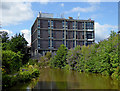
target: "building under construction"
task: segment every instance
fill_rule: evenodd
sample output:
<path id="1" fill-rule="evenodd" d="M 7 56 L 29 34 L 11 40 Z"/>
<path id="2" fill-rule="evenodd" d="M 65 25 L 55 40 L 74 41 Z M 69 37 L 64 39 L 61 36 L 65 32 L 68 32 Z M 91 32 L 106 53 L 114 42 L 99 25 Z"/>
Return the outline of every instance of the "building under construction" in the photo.
<path id="1" fill-rule="evenodd" d="M 43 55 L 48 51 L 54 52 L 55 51 L 59 48 L 61 44 L 64 44 L 68 49 L 76 47 L 78 45 L 82 45 L 80 46 L 86 45 L 86 46 L 93 43 L 95 41 L 94 30 L 94 21 L 90 19 L 86 20 L 73 19 L 72 17 L 69 17 L 69 19 L 61 18 L 53 18 L 53 14 L 41 13 L 40 12 L 34 23 L 31 29 L 31 56 L 35 56 L 40 54 Z"/>

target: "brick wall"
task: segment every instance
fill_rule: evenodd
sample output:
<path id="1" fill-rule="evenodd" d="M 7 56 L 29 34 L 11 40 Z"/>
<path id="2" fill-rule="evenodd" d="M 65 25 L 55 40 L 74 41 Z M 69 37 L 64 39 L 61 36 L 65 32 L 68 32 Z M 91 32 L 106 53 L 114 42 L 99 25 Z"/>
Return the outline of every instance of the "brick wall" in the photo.
<path id="1" fill-rule="evenodd" d="M 49 35 L 48 30 L 40 30 L 40 37 L 43 38 L 48 38 Z"/>
<path id="2" fill-rule="evenodd" d="M 49 44 L 49 40 L 40 40 L 40 47 L 43 48 L 48 48 Z"/>
<path id="3" fill-rule="evenodd" d="M 48 28 L 48 20 L 40 20 L 40 24 L 41 26 L 39 27 L 44 28 Z"/>
<path id="4" fill-rule="evenodd" d="M 53 25 L 55 29 L 62 29 L 62 21 L 54 21 Z"/>
<path id="5" fill-rule="evenodd" d="M 63 39 L 63 31 L 57 30 L 53 30 L 53 38 L 58 39 Z"/>
<path id="6" fill-rule="evenodd" d="M 62 40 L 54 40 L 53 43 L 54 41 L 53 47 L 55 48 L 59 48 L 62 43 Z"/>
<path id="7" fill-rule="evenodd" d="M 69 21 L 68 22 L 68 29 L 73 29 L 73 22 Z"/>

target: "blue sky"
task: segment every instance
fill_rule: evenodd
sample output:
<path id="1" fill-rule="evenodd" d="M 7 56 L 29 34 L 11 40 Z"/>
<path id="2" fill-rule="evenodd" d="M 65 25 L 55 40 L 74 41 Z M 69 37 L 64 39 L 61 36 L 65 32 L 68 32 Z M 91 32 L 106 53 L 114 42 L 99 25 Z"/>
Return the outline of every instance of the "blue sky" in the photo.
<path id="1" fill-rule="evenodd" d="M 99 2 L 95 3 L 85 2 L 48 2 L 44 3 L 36 2 L 26 2 L 28 3 L 19 2 L 15 3 L 13 2 L 9 3 L 6 2 L 2 3 L 2 7 L 0 8 L 2 11 L 2 29 L 0 29 L 0 31 L 8 31 L 9 35 L 11 36 L 15 34 L 16 33 L 22 33 L 22 31 L 25 35 L 26 40 L 30 43 L 31 29 L 31 27 L 37 16 L 39 11 L 41 11 L 44 13 L 53 13 L 54 15 L 54 17 L 60 18 L 60 14 L 64 14 L 64 17 L 67 18 L 70 16 L 76 19 L 78 18 L 78 14 L 80 14 L 79 20 L 80 19 L 85 19 L 85 20 L 90 18 L 95 21 L 95 36 L 96 42 L 105 39 L 109 36 L 111 30 L 118 31 L 117 27 L 118 25 L 118 3 L 116 2 Z"/>

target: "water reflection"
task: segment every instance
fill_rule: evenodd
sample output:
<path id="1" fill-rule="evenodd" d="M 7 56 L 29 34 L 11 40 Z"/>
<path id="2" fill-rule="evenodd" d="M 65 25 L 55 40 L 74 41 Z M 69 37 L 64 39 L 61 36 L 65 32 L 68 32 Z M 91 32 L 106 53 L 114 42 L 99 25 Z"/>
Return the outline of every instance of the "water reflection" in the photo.
<path id="1" fill-rule="evenodd" d="M 37 84 L 33 89 L 117 89 L 118 87 L 118 82 L 113 80 L 109 77 L 104 77 L 98 74 L 91 74 L 81 73 L 74 71 L 70 71 L 62 69 L 53 69 L 47 68 L 45 69 L 41 69 L 40 72 L 41 73 L 40 76 L 39 80 Z"/>

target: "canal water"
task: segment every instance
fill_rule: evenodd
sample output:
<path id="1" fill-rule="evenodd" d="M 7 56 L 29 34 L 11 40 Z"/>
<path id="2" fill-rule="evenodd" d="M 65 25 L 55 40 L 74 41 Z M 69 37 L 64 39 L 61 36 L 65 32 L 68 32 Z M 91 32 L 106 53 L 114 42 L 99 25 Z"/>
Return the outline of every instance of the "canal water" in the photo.
<path id="1" fill-rule="evenodd" d="M 38 89 L 52 89 L 50 90 L 55 89 L 118 89 L 118 81 L 114 80 L 113 80 L 109 77 L 103 76 L 99 74 L 89 73 L 81 73 L 76 71 L 70 70 L 70 71 L 63 69 L 55 69 L 47 68 L 43 68 L 41 69 L 40 70 L 40 75 L 38 79 L 36 80 L 31 81 L 31 82 L 26 84 L 22 87 L 22 85 L 16 86 L 14 87 L 16 88 L 23 87 L 21 88 L 28 89 L 33 89 L 31 90 Z"/>

